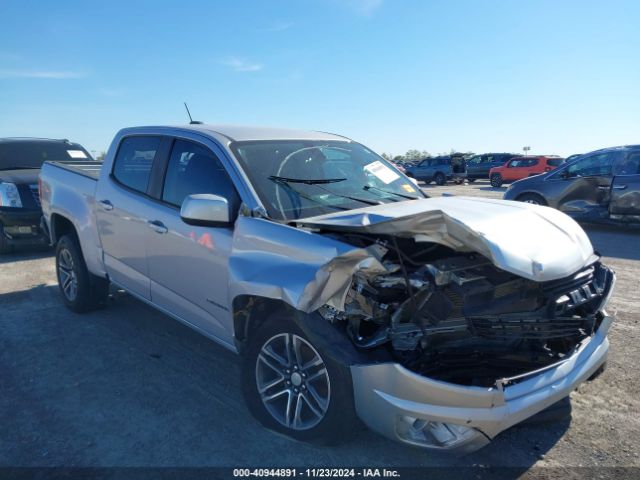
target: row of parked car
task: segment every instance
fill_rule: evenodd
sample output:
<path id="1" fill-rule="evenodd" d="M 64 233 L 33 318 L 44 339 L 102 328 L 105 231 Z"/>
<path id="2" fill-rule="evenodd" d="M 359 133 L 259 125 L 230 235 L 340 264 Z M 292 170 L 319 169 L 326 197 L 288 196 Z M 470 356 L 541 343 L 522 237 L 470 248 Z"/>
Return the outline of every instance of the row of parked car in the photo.
<path id="1" fill-rule="evenodd" d="M 479 179 L 489 179 L 493 187 L 501 187 L 504 183 L 508 183 L 553 170 L 566 160 L 554 155 L 525 156 L 509 153 L 486 153 L 484 154 L 456 154 L 426 158 L 417 162 L 399 162 L 398 164 L 408 176 L 427 183 L 434 182 L 439 185 L 443 185 L 450 180 L 460 183 L 465 180 L 469 182 L 474 182 Z"/>
<path id="2" fill-rule="evenodd" d="M 563 158 L 553 155 L 525 156 L 507 153 L 493 153 L 464 155 L 457 154 L 427 158 L 413 163 L 399 163 L 399 167 L 409 176 L 426 183 L 434 182 L 443 186 L 449 179 L 459 183 L 465 180 L 472 183 L 479 179 L 488 179 L 493 187 L 500 187 L 505 183 L 512 183 L 504 195 L 504 199 L 521 201 L 556 208 L 578 220 L 595 222 L 610 221 L 629 223 L 640 223 L 640 144 L 602 149 L 584 154 L 578 154 Z"/>

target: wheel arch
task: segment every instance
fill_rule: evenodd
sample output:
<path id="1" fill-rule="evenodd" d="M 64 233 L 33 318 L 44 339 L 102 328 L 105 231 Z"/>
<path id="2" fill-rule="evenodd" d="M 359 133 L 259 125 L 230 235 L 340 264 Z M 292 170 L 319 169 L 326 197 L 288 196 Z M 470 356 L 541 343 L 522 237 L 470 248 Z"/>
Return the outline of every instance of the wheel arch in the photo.
<path id="1" fill-rule="evenodd" d="M 74 223 L 68 218 L 58 213 L 52 213 L 50 221 L 50 231 L 51 243 L 55 245 L 59 239 L 63 236 L 68 234 L 72 234 L 78 237 L 77 229 Z"/>
<path id="2" fill-rule="evenodd" d="M 518 201 L 522 201 L 521 198 L 528 195 L 530 196 L 534 196 L 538 197 L 544 201 L 546 205 L 549 205 L 549 202 L 545 196 L 538 192 L 533 190 L 524 190 L 526 191 L 519 192 L 513 199 L 513 200 Z"/>
<path id="3" fill-rule="evenodd" d="M 316 344 L 335 359 L 347 365 L 359 363 L 370 363 L 373 358 L 370 354 L 357 350 L 347 336 L 342 324 L 334 324 L 324 318 L 317 312 L 306 313 L 298 310 L 281 300 L 252 295 L 240 295 L 235 297 L 232 303 L 234 338 L 237 350 L 241 355 L 245 351 L 253 333 L 273 314 L 279 311 L 289 316 L 303 332 Z"/>

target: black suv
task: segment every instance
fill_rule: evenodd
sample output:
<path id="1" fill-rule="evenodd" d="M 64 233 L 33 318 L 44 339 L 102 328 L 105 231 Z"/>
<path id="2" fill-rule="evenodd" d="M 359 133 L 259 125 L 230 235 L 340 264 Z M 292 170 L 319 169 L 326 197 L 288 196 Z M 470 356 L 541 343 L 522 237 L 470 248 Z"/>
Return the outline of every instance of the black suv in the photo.
<path id="1" fill-rule="evenodd" d="M 469 182 L 473 182 L 478 179 L 489 179 L 489 173 L 492 167 L 498 167 L 503 165 L 512 158 L 521 156 L 521 155 L 510 153 L 487 153 L 475 155 L 466 160 L 466 177 Z"/>
<path id="2" fill-rule="evenodd" d="M 504 199 L 551 206 L 560 210 L 578 220 L 594 222 L 601 221 L 613 221 L 631 223 L 640 223 L 640 144 L 620 147 L 607 148 L 584 154 L 562 164 L 555 170 L 513 183 L 505 193 Z"/>
<path id="3" fill-rule="evenodd" d="M 21 138 L 2 138 L 0 142 L 0 253 L 8 253 L 16 246 L 25 245 L 48 245 L 49 240 L 41 225 L 41 211 L 38 184 L 38 174 L 44 161 L 53 160 L 86 162 L 93 161 L 92 157 L 81 145 L 64 140 Z"/>

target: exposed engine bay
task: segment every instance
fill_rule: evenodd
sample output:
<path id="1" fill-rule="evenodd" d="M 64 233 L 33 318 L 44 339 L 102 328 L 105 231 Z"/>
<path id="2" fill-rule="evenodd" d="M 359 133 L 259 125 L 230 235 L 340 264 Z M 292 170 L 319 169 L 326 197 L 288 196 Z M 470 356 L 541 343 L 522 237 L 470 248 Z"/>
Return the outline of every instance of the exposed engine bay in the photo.
<path id="1" fill-rule="evenodd" d="M 476 253 L 461 253 L 442 245 L 389 236 L 341 233 L 340 239 L 360 247 L 375 246 L 388 273 L 380 275 L 357 272 L 347 293 L 344 311 L 326 305 L 318 311 L 324 318 L 340 325 L 358 348 L 365 350 L 386 349 L 394 360 L 416 373 L 435 379 L 464 385 L 491 386 L 499 379 L 513 377 L 535 371 L 568 358 L 577 347 L 597 329 L 601 320 L 600 310 L 611 290 L 614 273 L 597 261 L 563 279 L 541 282 L 526 279 L 498 268 L 485 257 Z"/>

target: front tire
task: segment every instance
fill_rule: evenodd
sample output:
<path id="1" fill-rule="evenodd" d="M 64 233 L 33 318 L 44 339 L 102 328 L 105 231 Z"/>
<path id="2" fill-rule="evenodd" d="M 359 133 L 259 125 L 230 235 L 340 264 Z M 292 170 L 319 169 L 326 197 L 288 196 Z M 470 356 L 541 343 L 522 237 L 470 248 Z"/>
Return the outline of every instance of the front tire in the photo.
<path id="1" fill-rule="evenodd" d="M 77 313 L 83 313 L 103 306 L 106 302 L 108 294 L 109 282 L 105 279 L 92 275 L 88 270 L 77 237 L 73 234 L 62 236 L 56 244 L 56 271 L 61 294 L 65 305 L 71 310 Z"/>
<path id="2" fill-rule="evenodd" d="M 434 176 L 434 180 L 436 184 L 440 186 L 445 185 L 446 181 L 446 178 L 444 174 L 440 172 L 439 172 Z"/>
<path id="3" fill-rule="evenodd" d="M 350 368 L 334 359 L 302 331 L 291 317 L 291 313 L 282 311 L 272 314 L 251 337 L 243 359 L 243 387 L 245 399 L 250 410 L 256 419 L 266 427 L 295 439 L 325 445 L 341 443 L 351 436 L 357 423 L 354 405 Z M 307 315 L 309 321 L 325 321 Z"/>
<path id="4" fill-rule="evenodd" d="M 501 187 L 503 183 L 503 179 L 501 174 L 497 173 L 491 175 L 490 179 L 490 183 L 493 187 L 497 188 Z"/>
<path id="5" fill-rule="evenodd" d="M 516 200 L 519 201 L 526 203 L 537 205 L 547 206 L 547 203 L 544 198 L 539 195 L 535 194 L 524 194 L 519 196 Z"/>

